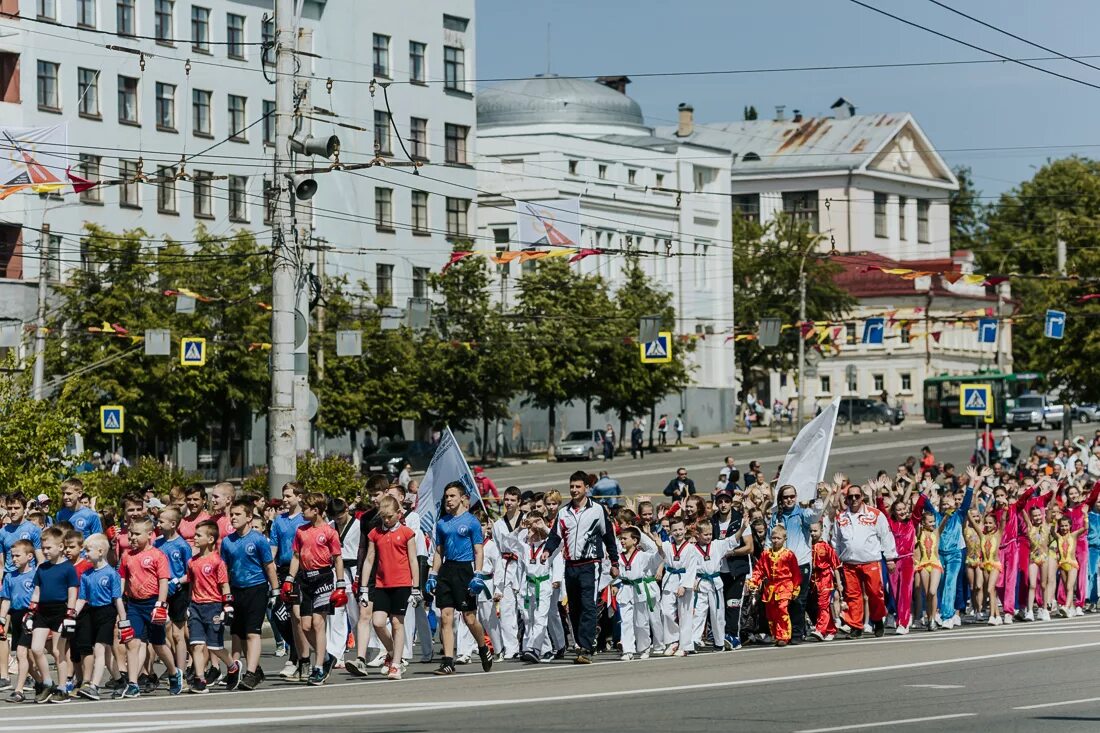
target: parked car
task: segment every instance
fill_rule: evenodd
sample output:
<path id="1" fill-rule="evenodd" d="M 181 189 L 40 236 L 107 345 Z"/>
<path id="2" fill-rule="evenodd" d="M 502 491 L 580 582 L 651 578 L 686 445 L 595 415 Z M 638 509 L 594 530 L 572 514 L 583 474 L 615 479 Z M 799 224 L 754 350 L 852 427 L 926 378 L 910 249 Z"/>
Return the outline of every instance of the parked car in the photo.
<path id="1" fill-rule="evenodd" d="M 1008 414 L 1007 421 L 1009 430 L 1017 429 L 1061 427 L 1064 417 L 1064 409 L 1062 404 L 1054 402 L 1051 398 L 1046 395 L 1035 393 L 1026 393 L 1017 398 L 1015 407 Z"/>
<path id="2" fill-rule="evenodd" d="M 899 425 L 905 420 L 905 411 L 899 407 L 892 407 L 880 400 L 846 397 L 841 399 L 838 411 L 837 423 L 846 426 L 850 421 L 856 424 L 867 422 L 873 422 L 880 425 Z"/>
<path id="3" fill-rule="evenodd" d="M 1071 416 L 1074 421 L 1084 423 L 1100 421 L 1100 405 L 1092 403 L 1087 404 L 1073 405 L 1071 409 Z"/>
<path id="4" fill-rule="evenodd" d="M 396 465 L 396 473 L 401 470 L 401 463 L 406 461 L 411 464 L 413 471 L 421 471 L 426 470 L 431 460 L 434 450 L 429 443 L 422 441 L 389 440 L 383 443 L 374 453 L 364 456 L 362 462 L 362 472 L 367 473 L 378 473 L 391 471 L 391 465 Z"/>
<path id="5" fill-rule="evenodd" d="M 578 430 L 570 431 L 558 445 L 555 454 L 555 459 L 559 461 L 570 460 L 593 460 L 603 454 L 603 431 L 596 429 L 592 430 Z"/>

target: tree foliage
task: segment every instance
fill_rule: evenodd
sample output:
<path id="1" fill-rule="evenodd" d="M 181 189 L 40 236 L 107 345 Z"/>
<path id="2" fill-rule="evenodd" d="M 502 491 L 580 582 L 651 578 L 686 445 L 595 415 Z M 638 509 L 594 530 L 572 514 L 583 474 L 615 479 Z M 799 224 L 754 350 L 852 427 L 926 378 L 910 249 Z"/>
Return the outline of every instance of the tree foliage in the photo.
<path id="1" fill-rule="evenodd" d="M 980 192 L 975 188 L 972 171 L 969 166 L 957 166 L 953 171 L 959 183 L 958 190 L 952 191 L 949 197 L 950 215 L 950 234 L 953 249 L 971 249 L 976 245 L 985 209 L 980 202 Z"/>

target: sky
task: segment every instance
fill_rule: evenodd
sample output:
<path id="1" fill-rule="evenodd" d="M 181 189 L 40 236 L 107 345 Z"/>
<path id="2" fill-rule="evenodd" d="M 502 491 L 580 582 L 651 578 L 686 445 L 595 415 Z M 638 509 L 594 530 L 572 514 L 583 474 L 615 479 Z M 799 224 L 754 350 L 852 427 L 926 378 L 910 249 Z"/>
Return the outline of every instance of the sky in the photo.
<path id="1" fill-rule="evenodd" d="M 478 89 L 492 85 L 491 79 L 551 72 L 563 75 L 635 75 L 627 93 L 640 103 L 649 126 L 674 124 L 678 102 L 694 105 L 696 124 L 741 119 L 744 106 L 754 104 L 761 117 L 774 115 L 776 104 L 809 116 L 828 114 L 830 105 L 841 95 L 855 104 L 859 113 L 910 112 L 949 165 L 971 166 L 977 187 L 989 201 L 1032 175 L 1047 160 L 1076 154 L 1100 158 L 1100 90 L 1008 62 L 951 66 L 665 77 L 636 77 L 645 73 L 992 59 L 996 57 L 882 16 L 846 0 L 681 0 L 476 0 Z M 1097 55 L 1084 61 L 1097 69 L 1064 60 L 1030 62 L 1037 66 L 1100 86 L 1100 3 L 1090 0 L 940 0 L 953 8 L 1066 56 Z M 869 4 L 1012 59 L 1055 56 L 937 7 L 929 0 L 865 0 Z"/>

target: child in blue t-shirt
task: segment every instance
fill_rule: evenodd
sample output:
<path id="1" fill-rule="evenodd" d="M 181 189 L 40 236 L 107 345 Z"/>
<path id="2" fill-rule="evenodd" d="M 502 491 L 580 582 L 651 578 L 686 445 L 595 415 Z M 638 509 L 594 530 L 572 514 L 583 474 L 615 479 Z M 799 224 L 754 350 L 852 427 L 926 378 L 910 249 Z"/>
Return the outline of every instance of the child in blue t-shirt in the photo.
<path id="1" fill-rule="evenodd" d="M 76 607 L 78 620 L 75 644 L 81 655 L 83 685 L 76 691 L 79 696 L 92 700 L 100 700 L 98 684 L 105 670 L 107 650 L 113 648 L 116 626 L 124 646 L 133 634 L 122 598 L 122 583 L 119 574 L 106 560 L 110 544 L 105 534 L 93 534 L 82 543 L 88 560 L 94 566 L 81 576 Z"/>
<path id="2" fill-rule="evenodd" d="M 64 684 L 71 668 L 68 651 L 69 641 L 75 632 L 75 609 L 79 583 L 76 570 L 64 555 L 64 530 L 50 526 L 42 532 L 42 551 L 46 560 L 36 569 L 29 611 L 31 634 L 31 655 L 42 676 L 42 690 L 36 697 L 36 702 L 66 702 L 69 698 Z M 56 648 L 59 685 L 55 686 L 46 655 L 47 643 L 52 632 L 59 635 Z"/>
<path id="3" fill-rule="evenodd" d="M 0 586 L 0 641 L 8 639 L 11 649 L 16 651 L 17 665 L 16 677 L 11 683 L 14 691 L 7 697 L 7 702 L 20 703 L 27 699 L 22 689 L 29 672 L 29 660 L 30 634 L 26 631 L 24 623 L 30 604 L 34 587 L 35 565 L 35 546 L 30 540 L 18 540 L 10 548 L 10 555 L 13 565 L 12 571 L 6 573 Z M 6 645 L 0 645 L 4 653 L 0 657 L 0 675 L 7 673 L 9 661 Z M 0 681 L 5 681 L 1 675 Z"/>
<path id="4" fill-rule="evenodd" d="M 176 666 L 181 669 L 187 669 L 187 644 L 185 627 L 191 598 L 190 588 L 187 578 L 187 569 L 193 554 L 190 544 L 179 534 L 178 529 L 183 514 L 175 507 L 167 507 L 161 511 L 158 520 L 159 537 L 154 541 L 154 546 L 168 558 L 170 574 L 167 599 L 169 620 L 167 627 L 169 646 L 174 655 Z"/>

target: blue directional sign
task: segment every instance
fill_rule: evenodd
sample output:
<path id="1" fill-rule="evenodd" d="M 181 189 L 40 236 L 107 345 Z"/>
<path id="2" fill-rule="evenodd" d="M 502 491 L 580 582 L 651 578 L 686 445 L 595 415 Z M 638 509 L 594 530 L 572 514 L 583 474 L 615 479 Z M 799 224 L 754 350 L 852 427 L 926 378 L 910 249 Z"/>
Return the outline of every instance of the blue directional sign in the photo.
<path id="1" fill-rule="evenodd" d="M 990 412 L 991 402 L 991 389 L 989 384 L 961 384 L 960 389 L 960 415 L 967 416 L 983 416 Z"/>
<path id="2" fill-rule="evenodd" d="M 885 325 L 885 318 L 881 317 L 867 318 L 864 323 L 864 328 L 862 336 L 862 344 L 883 344 Z"/>
<path id="3" fill-rule="evenodd" d="M 1047 310 L 1045 315 L 1044 332 L 1045 337 L 1053 339 L 1063 339 L 1066 320 L 1066 314 L 1064 311 L 1052 310 Z"/>
<path id="4" fill-rule="evenodd" d="M 124 406 L 111 405 L 111 406 L 100 406 L 101 432 L 107 434 L 120 434 L 124 432 Z"/>
<path id="5" fill-rule="evenodd" d="M 979 320 L 978 327 L 978 331 L 979 343 L 996 343 L 997 337 L 997 330 L 998 326 L 997 319 L 993 318 L 984 318 Z"/>
<path id="6" fill-rule="evenodd" d="M 640 344 L 640 355 L 642 363 L 669 363 L 672 359 L 672 336 L 671 332 L 663 331 L 659 332 L 656 340 L 647 342 Z"/>

